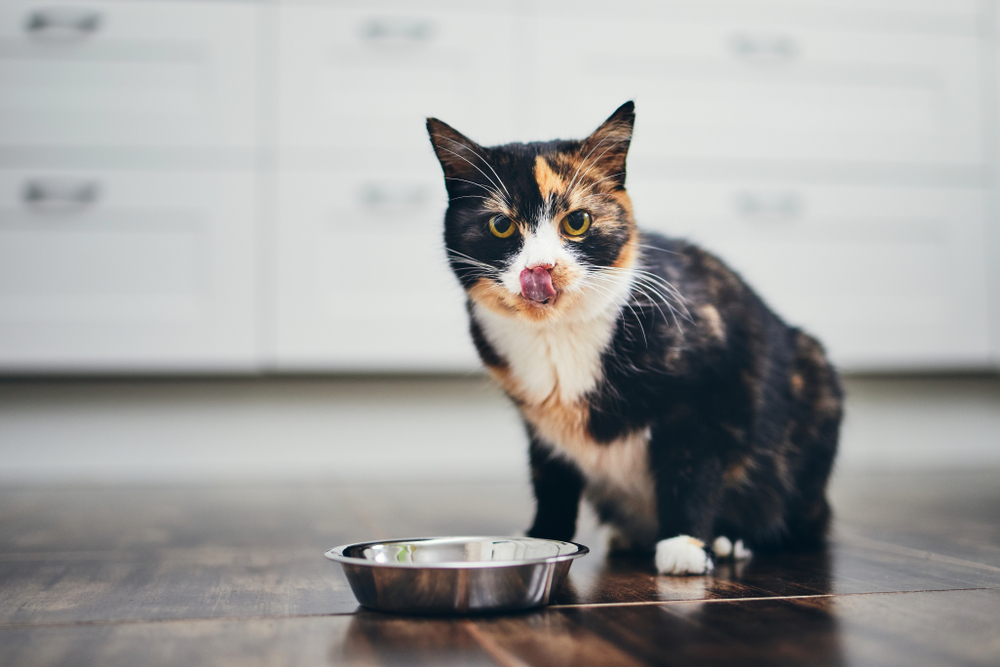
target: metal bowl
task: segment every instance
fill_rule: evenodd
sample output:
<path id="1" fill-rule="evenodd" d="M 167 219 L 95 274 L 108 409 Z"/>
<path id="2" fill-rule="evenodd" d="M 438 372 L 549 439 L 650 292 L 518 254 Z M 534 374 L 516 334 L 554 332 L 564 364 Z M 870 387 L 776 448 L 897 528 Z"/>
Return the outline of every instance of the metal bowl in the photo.
<path id="1" fill-rule="evenodd" d="M 370 542 L 339 546 L 326 552 L 324 556 L 341 564 L 357 599 L 363 607 L 384 611 L 415 613 L 463 613 L 530 609 L 548 604 L 563 582 L 574 559 L 590 553 L 586 546 L 570 542 L 524 537 L 433 537 Z"/>

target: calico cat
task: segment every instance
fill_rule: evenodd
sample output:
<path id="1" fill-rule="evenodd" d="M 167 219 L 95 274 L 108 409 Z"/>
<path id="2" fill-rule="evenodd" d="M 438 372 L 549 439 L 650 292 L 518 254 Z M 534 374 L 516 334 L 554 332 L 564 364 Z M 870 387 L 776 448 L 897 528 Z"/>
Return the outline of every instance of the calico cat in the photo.
<path id="1" fill-rule="evenodd" d="M 713 570 L 714 558 L 747 557 L 751 550 L 806 548 L 822 545 L 830 515 L 825 489 L 837 446 L 843 399 L 838 377 L 817 340 L 782 322 L 738 276 L 714 256 L 689 243 L 638 230 L 625 186 L 626 159 L 636 115 L 629 101 L 583 141 L 561 140 L 482 147 L 436 118 L 426 120 L 432 144 L 443 169 L 450 202 L 445 215 L 444 236 L 451 268 L 466 290 L 471 336 L 483 362 L 518 407 L 528 431 L 532 482 L 538 507 L 528 535 L 569 541 L 574 536 L 581 495 L 592 503 L 600 519 L 613 527 L 612 549 L 651 551 L 662 574 L 701 574 Z"/>

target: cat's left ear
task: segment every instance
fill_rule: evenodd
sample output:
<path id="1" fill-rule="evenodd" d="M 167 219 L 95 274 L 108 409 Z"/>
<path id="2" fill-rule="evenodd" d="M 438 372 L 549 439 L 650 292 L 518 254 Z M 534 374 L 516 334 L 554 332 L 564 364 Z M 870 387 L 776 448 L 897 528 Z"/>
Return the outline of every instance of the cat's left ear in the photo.
<path id="1" fill-rule="evenodd" d="M 635 120 L 634 103 L 630 100 L 617 109 L 597 130 L 584 140 L 581 149 L 581 156 L 588 165 L 595 165 L 611 180 L 617 182 L 619 186 L 624 186 L 626 169 L 625 162 L 632 135 Z"/>
<path id="2" fill-rule="evenodd" d="M 450 192 L 456 180 L 472 180 L 485 168 L 482 157 L 484 149 L 476 143 L 442 121 L 435 118 L 427 118 L 427 128 L 431 142 L 443 169 L 446 180 L 446 185 Z"/>

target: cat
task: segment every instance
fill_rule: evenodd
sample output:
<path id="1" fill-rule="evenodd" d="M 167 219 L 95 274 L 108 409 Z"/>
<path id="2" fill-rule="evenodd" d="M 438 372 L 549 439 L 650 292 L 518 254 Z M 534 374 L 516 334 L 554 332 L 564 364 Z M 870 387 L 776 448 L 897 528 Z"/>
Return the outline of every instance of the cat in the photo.
<path id="1" fill-rule="evenodd" d="M 648 552 L 660 574 L 695 575 L 712 572 L 716 558 L 744 558 L 758 550 L 817 548 L 823 544 L 831 514 L 825 489 L 835 456 L 842 413 L 842 389 L 819 341 L 777 317 L 741 278 L 716 257 L 690 243 L 639 230 L 625 186 L 627 154 L 635 121 L 633 102 L 622 105 L 588 138 L 482 147 L 437 118 L 426 119 L 431 142 L 444 173 L 449 202 L 444 219 L 444 239 L 450 267 L 466 291 L 471 336 L 482 362 L 517 406 L 526 426 L 536 511 L 528 536 L 565 540 L 574 538 L 581 496 L 590 501 L 601 521 L 612 526 L 611 550 Z"/>

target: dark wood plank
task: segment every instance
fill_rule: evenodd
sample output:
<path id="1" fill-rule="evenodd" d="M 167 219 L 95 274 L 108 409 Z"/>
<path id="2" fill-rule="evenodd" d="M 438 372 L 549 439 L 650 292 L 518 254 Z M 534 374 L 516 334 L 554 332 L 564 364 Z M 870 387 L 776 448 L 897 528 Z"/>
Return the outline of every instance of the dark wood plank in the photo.
<path id="1" fill-rule="evenodd" d="M 656 606 L 599 607 L 568 611 L 576 622 L 647 664 L 676 665 L 763 665 L 786 664 L 819 665 L 994 665 L 1000 663 L 1000 644 L 996 640 L 996 619 L 1000 613 L 1000 591 L 991 590 L 842 596 L 823 598 L 685 603 Z"/>
<path id="2" fill-rule="evenodd" d="M 29 626 L 0 626 L 0 665 L 117 665 L 238 664 L 244 667 L 259 665 L 497 665 L 510 666 L 665 665 L 901 665 L 1000 665 L 995 619 L 1000 615 L 1000 590 L 978 590 L 841 596 L 801 599 L 729 600 L 546 610 L 525 614 L 463 618 L 394 616 L 367 612 L 344 616 Z"/>
<path id="3" fill-rule="evenodd" d="M 374 531 L 354 507 L 354 497 L 329 486 L 238 486 L 143 489 L 134 487 L 5 489 L 0 494 L 0 622 L 34 623 L 350 612 L 358 607 L 339 566 L 323 558 L 324 550 Z"/>
<path id="4" fill-rule="evenodd" d="M 32 556 L 0 555 L 0 623 L 56 623 L 113 620 L 170 619 L 225 617 L 261 617 L 297 614 L 350 613 L 358 606 L 339 566 L 326 560 L 314 549 L 268 551 L 260 549 L 241 550 L 204 548 L 189 550 L 167 550 L 157 553 L 119 553 L 114 555 L 62 554 Z"/>
<path id="5" fill-rule="evenodd" d="M 91 553 L 146 552 L 161 549 L 232 548 L 311 548 L 335 546 L 336 541 L 376 531 L 376 526 L 366 523 L 361 498 L 342 489 L 342 484 L 154 486 L 49 486 L 0 488 L 0 553 L 86 552 Z"/>
<path id="6" fill-rule="evenodd" d="M 975 471 L 905 472 L 838 475 L 831 490 L 842 538 L 874 548 L 885 548 L 904 553 L 926 552 L 954 560 L 977 563 L 1000 569 L 1000 471 L 994 469 Z"/>
<path id="7" fill-rule="evenodd" d="M 266 616 L 351 612 L 358 608 L 339 567 L 322 558 L 322 551 L 337 544 L 376 538 L 444 534 L 511 534 L 524 524 L 532 505 L 524 484 L 453 484 L 238 486 L 171 488 L 9 488 L 0 490 L 0 622 L 19 623 Z M 723 599 L 1000 587 L 1000 569 L 989 563 L 996 533 L 985 527 L 996 486 L 988 476 L 970 475 L 961 486 L 948 479 L 919 477 L 915 483 L 859 483 L 838 487 L 840 514 L 832 548 L 822 553 L 758 557 L 745 564 L 720 564 L 713 577 L 657 577 L 649 558 L 608 558 L 605 547 L 606 533 L 589 518 L 583 519 L 579 539 L 593 548 L 593 554 L 576 562 L 556 603 L 564 605 Z"/>

